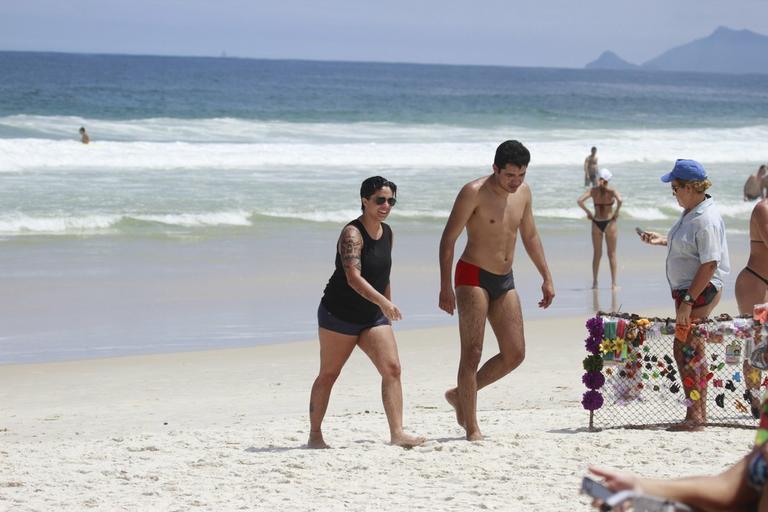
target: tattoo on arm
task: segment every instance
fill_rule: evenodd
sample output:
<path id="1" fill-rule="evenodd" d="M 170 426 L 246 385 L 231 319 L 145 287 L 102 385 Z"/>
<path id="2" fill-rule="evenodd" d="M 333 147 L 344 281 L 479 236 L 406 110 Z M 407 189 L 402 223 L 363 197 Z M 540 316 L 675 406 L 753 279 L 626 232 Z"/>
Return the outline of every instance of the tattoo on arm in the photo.
<path id="1" fill-rule="evenodd" d="M 358 230 L 352 226 L 348 226 L 342 233 L 339 243 L 339 252 L 342 262 L 342 266 L 346 269 L 354 268 L 360 271 L 362 270 L 361 261 L 361 255 L 363 244 L 362 236 Z"/>

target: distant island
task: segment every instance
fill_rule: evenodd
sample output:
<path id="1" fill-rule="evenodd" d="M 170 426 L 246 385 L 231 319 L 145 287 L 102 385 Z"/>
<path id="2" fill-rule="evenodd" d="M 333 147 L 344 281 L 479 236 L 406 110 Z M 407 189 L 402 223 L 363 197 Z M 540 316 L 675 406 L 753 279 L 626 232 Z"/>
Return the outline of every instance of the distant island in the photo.
<path id="1" fill-rule="evenodd" d="M 645 70 L 680 71 L 744 74 L 753 73 L 768 74 L 768 37 L 748 30 L 735 30 L 720 26 L 709 36 L 671 49 L 640 65 L 633 64 L 623 59 L 613 52 L 609 51 L 604 52 L 595 60 L 585 65 L 586 69 L 605 69 L 626 70 L 630 69 Z"/>

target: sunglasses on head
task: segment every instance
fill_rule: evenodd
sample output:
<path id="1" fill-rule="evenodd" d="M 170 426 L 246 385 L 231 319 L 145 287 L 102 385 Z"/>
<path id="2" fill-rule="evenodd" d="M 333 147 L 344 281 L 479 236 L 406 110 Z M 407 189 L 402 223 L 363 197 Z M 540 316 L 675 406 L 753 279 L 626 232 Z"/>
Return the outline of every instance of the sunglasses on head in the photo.
<path id="1" fill-rule="evenodd" d="M 380 196 L 375 198 L 375 204 L 378 205 L 382 205 L 386 202 L 391 206 L 395 205 L 397 201 L 395 197 L 391 197 L 387 198 Z"/>

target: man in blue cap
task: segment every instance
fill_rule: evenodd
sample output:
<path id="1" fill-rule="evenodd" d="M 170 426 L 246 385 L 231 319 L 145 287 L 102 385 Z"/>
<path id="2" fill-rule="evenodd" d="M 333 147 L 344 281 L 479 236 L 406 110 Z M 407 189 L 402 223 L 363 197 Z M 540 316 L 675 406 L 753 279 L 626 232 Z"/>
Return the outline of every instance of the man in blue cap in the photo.
<path id="1" fill-rule="evenodd" d="M 724 278 L 730 271 L 724 223 L 711 198 L 705 191 L 712 185 L 703 166 L 695 160 L 678 159 L 671 171 L 660 178 L 662 182 L 671 184 L 672 193 L 683 210 L 681 217 L 670 230 L 666 237 L 657 233 L 644 231 L 639 233 L 642 240 L 651 245 L 668 246 L 666 272 L 676 309 L 676 329 L 674 345 L 674 354 L 684 386 L 688 406 L 685 419 L 681 424 L 674 426 L 673 430 L 700 430 L 706 422 L 706 381 L 702 382 L 699 376 L 702 365 L 706 365 L 703 340 L 692 334 L 691 319 L 707 317 L 720 300 Z"/>

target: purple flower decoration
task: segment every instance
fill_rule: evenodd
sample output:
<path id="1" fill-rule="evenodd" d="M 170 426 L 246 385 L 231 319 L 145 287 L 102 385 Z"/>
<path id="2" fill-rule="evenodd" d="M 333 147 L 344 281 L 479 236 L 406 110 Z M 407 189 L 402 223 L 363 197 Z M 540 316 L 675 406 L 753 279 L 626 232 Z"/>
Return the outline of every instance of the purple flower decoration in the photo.
<path id="1" fill-rule="evenodd" d="M 600 392 L 594 390 L 590 390 L 583 394 L 582 403 L 583 407 L 587 410 L 592 411 L 599 409 L 603 404 L 603 398 Z"/>
<path id="2" fill-rule="evenodd" d="M 601 388 L 605 383 L 605 378 L 601 372 L 597 371 L 591 371 L 583 374 L 582 381 L 586 387 L 592 390 L 596 390 Z"/>
<path id="3" fill-rule="evenodd" d="M 596 316 L 586 321 L 586 326 L 590 334 L 590 337 L 594 340 L 598 340 L 598 344 L 602 340 L 604 333 L 603 320 L 600 316 Z"/>
<path id="4" fill-rule="evenodd" d="M 601 341 L 601 339 L 590 337 L 585 340 L 585 346 L 587 351 L 593 354 L 598 354 Z"/>

